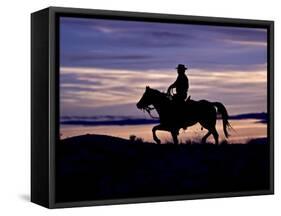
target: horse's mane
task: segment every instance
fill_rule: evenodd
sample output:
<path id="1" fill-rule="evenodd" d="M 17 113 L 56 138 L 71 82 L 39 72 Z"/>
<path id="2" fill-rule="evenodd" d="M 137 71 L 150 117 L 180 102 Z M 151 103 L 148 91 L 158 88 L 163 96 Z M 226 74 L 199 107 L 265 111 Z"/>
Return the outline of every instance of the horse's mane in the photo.
<path id="1" fill-rule="evenodd" d="M 161 101 L 166 103 L 170 103 L 171 101 L 171 99 L 169 98 L 167 93 L 159 91 L 160 90 L 150 88 L 149 90 L 154 96 L 158 98 L 157 101 L 159 102 Z"/>
<path id="2" fill-rule="evenodd" d="M 167 93 L 163 92 L 160 91 L 156 89 L 150 88 L 150 91 L 156 92 L 155 93 L 160 95 L 163 96 L 167 97 Z"/>

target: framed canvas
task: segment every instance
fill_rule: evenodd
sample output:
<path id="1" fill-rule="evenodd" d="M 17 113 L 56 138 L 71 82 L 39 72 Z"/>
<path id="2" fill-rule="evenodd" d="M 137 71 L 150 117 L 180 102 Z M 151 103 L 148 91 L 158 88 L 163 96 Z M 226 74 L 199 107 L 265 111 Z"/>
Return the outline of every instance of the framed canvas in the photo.
<path id="1" fill-rule="evenodd" d="M 32 101 L 31 118 L 31 201 L 49 208 L 177 200 L 273 194 L 273 65 L 274 22 L 268 21 L 189 16 L 100 10 L 51 7 L 31 14 L 31 95 Z"/>

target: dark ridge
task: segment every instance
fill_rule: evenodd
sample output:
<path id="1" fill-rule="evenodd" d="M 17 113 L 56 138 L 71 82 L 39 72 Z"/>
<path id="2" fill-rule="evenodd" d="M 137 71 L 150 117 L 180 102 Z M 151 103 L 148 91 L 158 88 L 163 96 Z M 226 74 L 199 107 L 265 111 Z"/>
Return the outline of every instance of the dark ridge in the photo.
<path id="1" fill-rule="evenodd" d="M 78 143 L 78 144 L 91 142 L 98 143 L 106 143 L 104 144 L 111 143 L 118 143 L 129 142 L 129 140 L 117 137 L 105 135 L 91 134 L 88 134 L 84 135 L 76 136 L 68 138 L 62 140 L 62 143 Z"/>
<path id="2" fill-rule="evenodd" d="M 265 137 L 261 137 L 263 138 L 258 138 L 252 139 L 247 142 L 247 144 L 264 144 L 268 142 L 268 139 Z"/>
<path id="3" fill-rule="evenodd" d="M 174 195 L 248 191 L 265 190 L 269 190 L 269 147 L 265 138 L 261 138 L 249 141 L 249 144 L 230 144 L 224 143 L 220 145 L 195 143 L 178 145 L 170 144 L 159 145 L 140 141 L 136 139 L 129 140 L 116 137 L 101 135 L 88 135 L 90 134 L 61 140 L 56 147 L 56 202 L 110 199 Z"/>

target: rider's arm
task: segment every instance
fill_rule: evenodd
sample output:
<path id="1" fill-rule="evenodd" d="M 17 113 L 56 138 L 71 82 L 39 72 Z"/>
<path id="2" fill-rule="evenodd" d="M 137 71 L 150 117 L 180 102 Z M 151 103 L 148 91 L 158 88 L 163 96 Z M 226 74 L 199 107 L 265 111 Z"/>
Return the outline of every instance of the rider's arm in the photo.
<path id="1" fill-rule="evenodd" d="M 171 90 L 176 87 L 176 82 L 175 82 L 169 86 L 168 91 L 167 89 L 168 94 L 171 94 Z"/>

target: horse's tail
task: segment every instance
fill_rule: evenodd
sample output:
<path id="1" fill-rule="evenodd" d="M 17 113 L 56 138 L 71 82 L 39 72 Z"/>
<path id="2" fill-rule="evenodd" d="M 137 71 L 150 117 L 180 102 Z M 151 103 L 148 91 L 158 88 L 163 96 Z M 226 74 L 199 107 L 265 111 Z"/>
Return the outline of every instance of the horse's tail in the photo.
<path id="1" fill-rule="evenodd" d="M 225 107 L 222 103 L 218 102 L 213 102 L 212 104 L 216 107 L 217 107 L 218 112 L 222 115 L 223 124 L 223 128 L 226 139 L 227 138 L 231 135 L 229 134 L 227 129 L 230 128 L 231 128 L 231 126 L 228 120 L 229 118 L 228 112 L 227 111 Z"/>

